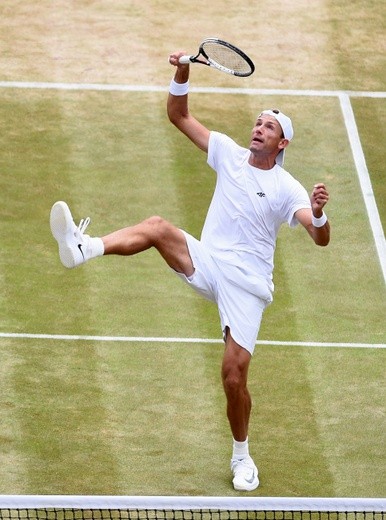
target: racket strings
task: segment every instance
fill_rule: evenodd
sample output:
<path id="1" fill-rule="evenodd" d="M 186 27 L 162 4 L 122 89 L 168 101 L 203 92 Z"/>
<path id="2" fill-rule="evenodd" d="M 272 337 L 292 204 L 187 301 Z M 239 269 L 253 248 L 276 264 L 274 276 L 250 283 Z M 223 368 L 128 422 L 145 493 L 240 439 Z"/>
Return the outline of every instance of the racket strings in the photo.
<path id="1" fill-rule="evenodd" d="M 250 65 L 243 56 L 233 49 L 224 45 L 220 44 L 216 42 L 204 42 L 203 49 L 209 60 L 215 62 L 219 65 L 228 69 L 236 72 L 240 74 L 247 74 L 251 72 L 251 67 Z"/>

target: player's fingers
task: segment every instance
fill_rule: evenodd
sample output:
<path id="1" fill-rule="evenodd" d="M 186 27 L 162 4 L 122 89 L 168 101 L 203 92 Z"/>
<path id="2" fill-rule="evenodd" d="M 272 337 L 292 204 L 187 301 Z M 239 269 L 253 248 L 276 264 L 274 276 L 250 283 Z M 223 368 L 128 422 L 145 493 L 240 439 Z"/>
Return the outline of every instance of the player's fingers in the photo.
<path id="1" fill-rule="evenodd" d="M 316 193 L 314 194 L 314 198 L 318 200 L 328 200 L 329 198 L 329 197 L 328 193 L 324 193 L 325 192 L 321 193 Z"/>
<path id="2" fill-rule="evenodd" d="M 314 187 L 313 192 L 314 197 L 318 197 L 320 196 L 327 197 L 328 199 L 329 195 L 325 187 Z"/>
<path id="3" fill-rule="evenodd" d="M 170 64 L 175 65 L 179 65 L 179 58 L 184 55 L 185 55 L 185 52 L 179 51 L 170 54 L 168 60 Z"/>

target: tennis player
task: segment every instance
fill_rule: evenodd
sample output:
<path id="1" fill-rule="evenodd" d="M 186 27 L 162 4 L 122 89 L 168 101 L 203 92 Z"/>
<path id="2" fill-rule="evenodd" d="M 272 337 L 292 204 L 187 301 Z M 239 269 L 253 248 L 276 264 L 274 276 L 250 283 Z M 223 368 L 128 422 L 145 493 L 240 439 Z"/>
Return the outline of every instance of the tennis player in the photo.
<path id="1" fill-rule="evenodd" d="M 51 230 L 58 243 L 60 259 L 65 267 L 73 268 L 93 258 L 104 255 L 132 255 L 154 247 L 181 279 L 206 298 L 217 303 L 225 345 L 222 367 L 222 380 L 227 402 L 227 414 L 233 439 L 231 462 L 235 490 L 252 491 L 259 485 L 258 470 L 249 452 L 249 421 L 251 409 L 251 398 L 247 386 L 248 369 L 255 345 L 264 309 L 271 303 L 273 291 L 273 259 L 277 235 L 281 224 L 286 223 L 293 227 L 300 223 L 317 245 L 326 246 L 330 238 L 330 226 L 323 209 L 330 197 L 323 182 L 316 184 L 309 197 L 304 187 L 283 168 L 285 150 L 294 136 L 291 119 L 278 110 L 264 110 L 257 117 L 254 123 L 248 148 L 241 147 L 228 136 L 208 129 L 192 116 L 188 107 L 188 98 L 190 66 L 178 63 L 182 52 L 176 52 L 169 56 L 169 63 L 177 68 L 169 90 L 167 110 L 170 121 L 207 155 L 208 164 L 217 173 L 217 182 L 201 235 L 199 240 L 160 217 L 153 216 L 138 224 L 120 229 L 100 238 L 87 236 L 85 231 L 90 219 L 83 220 L 76 226 L 66 202 L 59 201 L 52 206 L 50 217 Z"/>

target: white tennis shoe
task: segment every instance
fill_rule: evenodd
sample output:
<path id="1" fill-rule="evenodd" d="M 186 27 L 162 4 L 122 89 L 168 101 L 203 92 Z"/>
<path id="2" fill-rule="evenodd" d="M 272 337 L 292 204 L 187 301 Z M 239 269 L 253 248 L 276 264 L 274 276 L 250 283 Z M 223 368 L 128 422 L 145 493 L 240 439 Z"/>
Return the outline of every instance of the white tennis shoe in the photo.
<path id="1" fill-rule="evenodd" d="M 62 201 L 58 201 L 52 206 L 50 216 L 50 226 L 52 234 L 58 243 L 60 260 L 65 267 L 69 268 L 73 268 L 87 261 L 90 257 L 90 236 L 84 234 L 87 227 L 90 222 L 90 218 L 82 219 L 78 227 L 75 225 L 68 205 Z"/>
<path id="2" fill-rule="evenodd" d="M 233 485 L 235 490 L 244 491 L 251 491 L 255 489 L 259 486 L 258 471 L 251 457 L 249 456 L 241 460 L 235 459 L 231 459 L 231 469 L 234 476 L 233 481 Z"/>

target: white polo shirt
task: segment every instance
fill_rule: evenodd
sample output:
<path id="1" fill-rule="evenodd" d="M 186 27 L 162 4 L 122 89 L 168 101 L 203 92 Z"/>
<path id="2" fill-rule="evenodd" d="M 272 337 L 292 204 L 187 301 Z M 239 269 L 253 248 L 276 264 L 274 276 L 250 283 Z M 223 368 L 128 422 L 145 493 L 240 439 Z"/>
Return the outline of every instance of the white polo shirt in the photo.
<path id="1" fill-rule="evenodd" d="M 240 146 L 227 136 L 217 132 L 211 132 L 210 136 L 207 162 L 217 173 L 217 182 L 201 235 L 201 241 L 213 257 L 226 266 L 239 266 L 240 285 L 248 284 L 248 280 L 255 282 L 257 277 L 261 282 L 263 278 L 270 291 L 273 291 L 272 276 L 274 264 L 274 253 L 278 232 L 281 225 L 286 222 L 291 226 L 297 225 L 298 221 L 294 215 L 297 210 L 311 207 L 309 196 L 304 187 L 289 173 L 277 164 L 270 170 L 261 170 L 252 166 L 247 162 L 251 151 Z M 260 291 L 250 290 L 261 297 Z"/>

